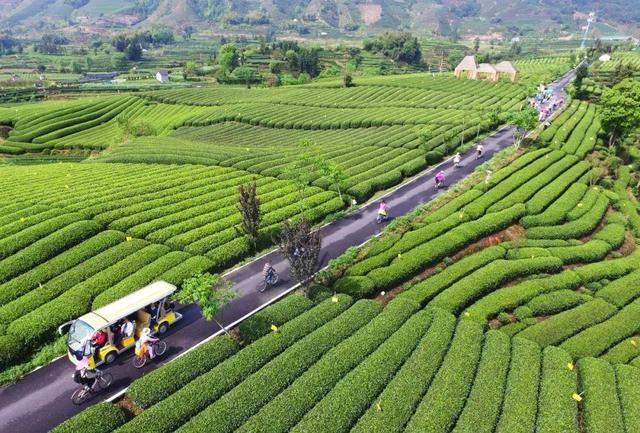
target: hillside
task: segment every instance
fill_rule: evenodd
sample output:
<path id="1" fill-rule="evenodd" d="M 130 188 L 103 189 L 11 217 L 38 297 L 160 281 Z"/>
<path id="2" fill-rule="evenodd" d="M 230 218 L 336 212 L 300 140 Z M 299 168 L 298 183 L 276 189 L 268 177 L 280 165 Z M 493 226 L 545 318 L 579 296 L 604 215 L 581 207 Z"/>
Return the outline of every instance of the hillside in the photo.
<path id="1" fill-rule="evenodd" d="M 596 36 L 615 33 L 637 34 L 640 20 L 640 0 L 585 1 L 533 0 L 315 0 L 14 0 L 0 0 L 0 27 L 18 31 L 42 31 L 54 29 L 63 29 L 70 32 L 101 33 L 133 25 L 144 27 L 162 24 L 179 27 L 190 25 L 219 32 L 265 32 L 269 29 L 306 37 L 333 36 L 344 34 L 362 34 L 393 29 L 403 29 L 427 35 L 450 36 L 457 33 L 464 38 L 484 34 L 487 38 L 499 36 L 511 37 L 524 34 L 544 34 L 548 36 L 566 36 L 579 33 L 586 20 L 586 13 L 596 11 L 599 19 L 594 29 Z"/>

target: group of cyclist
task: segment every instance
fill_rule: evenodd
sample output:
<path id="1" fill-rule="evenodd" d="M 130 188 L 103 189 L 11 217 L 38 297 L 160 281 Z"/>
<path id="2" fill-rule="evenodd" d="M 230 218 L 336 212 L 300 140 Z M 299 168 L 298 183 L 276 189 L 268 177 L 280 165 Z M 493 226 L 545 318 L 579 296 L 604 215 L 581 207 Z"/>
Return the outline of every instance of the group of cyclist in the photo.
<path id="1" fill-rule="evenodd" d="M 88 391 L 95 391 L 95 386 L 100 373 L 95 367 L 91 365 L 90 359 L 90 355 L 79 353 L 75 353 L 77 361 L 73 376 L 73 380 L 84 387 Z M 151 329 L 147 327 L 143 329 L 139 338 L 135 343 L 137 356 L 147 356 L 151 359 L 155 358 L 154 348 L 154 344 L 160 340 L 152 336 Z M 127 320 L 121 326 L 122 332 L 128 333 L 133 331 L 133 324 Z M 91 339 L 94 357 L 100 347 L 95 344 L 100 339 L 95 336 Z"/>
<path id="2" fill-rule="evenodd" d="M 381 199 L 379 206 L 378 212 L 376 220 L 379 223 L 387 221 L 389 218 L 388 211 L 389 213 L 389 207 L 385 201 Z M 435 175 L 434 182 L 434 190 L 437 190 L 443 186 L 446 180 L 446 176 L 445 171 L 441 170 Z M 453 167 L 457 169 L 461 167 L 461 155 L 458 151 L 452 158 Z M 480 142 L 476 147 L 475 158 L 476 160 L 482 158 L 484 154 L 484 146 Z"/>
<path id="3" fill-rule="evenodd" d="M 73 377 L 76 382 L 81 384 L 88 389 L 93 389 L 100 374 L 95 368 L 90 366 L 90 360 L 89 356 L 77 354 L 78 362 Z M 136 353 L 148 353 L 149 358 L 153 359 L 155 355 L 153 349 L 154 343 L 159 340 L 152 336 L 150 328 L 144 328 L 138 341 L 136 341 Z M 275 285 L 278 280 L 277 273 L 270 260 L 267 260 L 263 268 L 263 275 L 264 281 L 262 291 L 271 286 Z M 381 200 L 379 206 L 376 221 L 381 224 L 389 219 L 389 207 L 385 200 Z M 444 171 L 440 170 L 435 176 L 434 181 L 434 189 L 436 190 L 443 186 L 446 179 L 446 175 Z M 457 168 L 461 167 L 461 156 L 458 151 L 452 158 L 453 167 Z M 481 143 L 476 146 L 475 158 L 478 159 L 482 157 L 485 149 Z M 122 334 L 127 334 L 134 328 L 125 322 L 122 326 Z M 294 253 L 294 258 L 300 258 L 305 252 L 297 249 Z M 99 345 L 100 341 L 95 341 L 93 346 Z M 99 349 L 96 346 L 94 350 Z"/>

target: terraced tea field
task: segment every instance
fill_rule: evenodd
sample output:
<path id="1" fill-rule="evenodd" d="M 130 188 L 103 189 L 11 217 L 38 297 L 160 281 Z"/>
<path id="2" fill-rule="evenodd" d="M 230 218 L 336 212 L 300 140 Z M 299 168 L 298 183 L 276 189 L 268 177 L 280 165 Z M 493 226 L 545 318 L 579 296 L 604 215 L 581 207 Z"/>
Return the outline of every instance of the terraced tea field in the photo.
<path id="1" fill-rule="evenodd" d="M 379 191 L 392 187 L 496 126 L 486 121 L 488 110 L 504 114 L 519 108 L 531 88 L 521 84 L 457 81 L 448 76 L 423 74 L 365 79 L 357 87 L 344 89 L 334 82 L 295 87 L 245 89 L 229 87 L 196 88 L 51 101 L 0 108 L 0 122 L 9 135 L 0 142 L 0 154 L 25 154 L 0 167 L 0 334 L 0 367 L 12 366 L 22 358 L 50 346 L 59 325 L 160 277 L 178 284 L 186 277 L 203 270 L 222 271 L 254 253 L 236 228 L 241 219 L 236 207 L 237 187 L 256 178 L 263 212 L 260 248 L 269 247 L 281 221 L 304 214 L 315 223 L 345 208 L 347 200 L 365 201 Z M 301 153 L 300 142 L 309 142 L 320 157 L 339 166 L 345 172 L 339 186 L 315 169 Z M 301 197 L 297 174 L 304 173 L 309 183 Z M 419 138 L 426 128 L 431 136 L 426 140 Z M 145 136 L 133 131 L 136 124 Z"/>
<path id="2" fill-rule="evenodd" d="M 242 323 L 237 339 L 218 336 L 190 353 L 132 383 L 125 396 L 126 407 L 136 407 L 135 415 L 110 402 L 97 405 L 57 428 L 56 433 L 79 431 L 104 419 L 100 432 L 292 432 L 449 432 L 626 433 L 638 431 L 640 410 L 637 387 L 640 382 L 640 255 L 635 238 L 640 236 L 638 204 L 630 189 L 632 174 L 625 165 L 617 170 L 611 183 L 597 184 L 589 157 L 598 144 L 598 106 L 575 101 L 540 135 L 538 144 L 487 177 L 481 170 L 436 207 L 428 207 L 342 259 L 341 264 L 323 275 L 322 282 L 337 294 L 317 303 L 293 294 Z M 236 124 L 228 131 L 265 128 Z M 259 135 L 269 147 L 276 145 L 267 134 Z M 222 126 L 210 133 L 225 137 Z M 328 133 L 317 140 L 332 140 Z"/>

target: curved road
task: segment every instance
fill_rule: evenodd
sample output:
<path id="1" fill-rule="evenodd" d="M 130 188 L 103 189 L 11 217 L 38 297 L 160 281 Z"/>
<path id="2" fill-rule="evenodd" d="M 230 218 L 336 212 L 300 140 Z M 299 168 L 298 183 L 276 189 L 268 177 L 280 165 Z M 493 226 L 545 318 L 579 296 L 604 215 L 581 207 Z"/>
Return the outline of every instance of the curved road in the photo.
<path id="1" fill-rule="evenodd" d="M 72 404 L 70 397 L 77 386 L 71 379 L 72 364 L 64 357 L 30 373 L 17 383 L 0 389 L 0 433 L 44 433 L 88 406 L 123 391 L 134 380 L 162 363 L 168 361 L 221 331 L 215 323 L 203 320 L 196 306 L 190 305 L 180 310 L 184 317 L 164 337 L 169 347 L 168 353 L 161 359 L 140 370 L 134 368 L 131 363 L 130 354 L 124 355 L 107 369 L 114 375 L 114 381 L 108 393 L 96 396 L 93 400 L 79 407 Z M 226 327 L 233 327 L 243 319 L 295 289 L 297 285 L 289 276 L 289 265 L 277 250 L 234 270 L 225 276 L 233 282 L 240 296 L 225 308 L 217 318 Z M 387 194 L 383 197 L 389 206 L 392 218 L 411 212 L 415 207 L 432 199 L 443 191 L 434 191 L 434 171 L 442 169 L 447 175 L 447 185 L 452 185 L 470 174 L 476 167 L 513 142 L 511 128 L 503 128 L 482 141 L 486 155 L 477 161 L 472 150 L 462 156 L 462 167 L 455 169 L 449 161 L 432 168 Z M 372 237 L 379 234 L 383 226 L 376 224 L 375 220 L 379 203 L 380 198 L 359 210 L 321 228 L 322 245 L 321 256 L 321 267 L 325 266 L 330 260 L 339 256 L 349 247 L 362 244 Z M 267 258 L 271 261 L 282 277 L 278 286 L 264 293 L 258 293 L 255 289 L 262 280 L 262 269 Z M 571 71 L 553 85 L 561 90 L 573 77 Z"/>

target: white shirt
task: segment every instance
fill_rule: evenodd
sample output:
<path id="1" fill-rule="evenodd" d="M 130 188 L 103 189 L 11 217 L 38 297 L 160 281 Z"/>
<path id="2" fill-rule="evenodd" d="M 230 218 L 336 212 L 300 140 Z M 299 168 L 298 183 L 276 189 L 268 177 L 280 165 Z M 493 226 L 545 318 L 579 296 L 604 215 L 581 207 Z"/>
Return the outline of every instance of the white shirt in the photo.
<path id="1" fill-rule="evenodd" d="M 134 326 L 132 322 L 129 321 L 122 324 L 120 329 L 120 333 L 125 336 L 129 337 L 133 335 L 134 330 Z"/>

